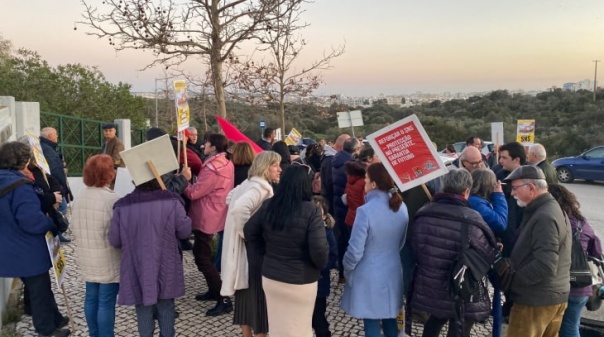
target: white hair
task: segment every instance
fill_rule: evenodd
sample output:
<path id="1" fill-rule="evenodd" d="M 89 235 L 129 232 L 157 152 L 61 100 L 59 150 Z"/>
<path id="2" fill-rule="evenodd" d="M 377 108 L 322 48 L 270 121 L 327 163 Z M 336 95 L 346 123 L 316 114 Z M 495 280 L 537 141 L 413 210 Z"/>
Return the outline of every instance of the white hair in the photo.
<path id="1" fill-rule="evenodd" d="M 539 144 L 540 143 L 536 143 L 529 147 L 529 153 L 531 153 L 536 157 L 541 159 L 545 159 L 547 156 L 546 151 L 543 145 Z"/>

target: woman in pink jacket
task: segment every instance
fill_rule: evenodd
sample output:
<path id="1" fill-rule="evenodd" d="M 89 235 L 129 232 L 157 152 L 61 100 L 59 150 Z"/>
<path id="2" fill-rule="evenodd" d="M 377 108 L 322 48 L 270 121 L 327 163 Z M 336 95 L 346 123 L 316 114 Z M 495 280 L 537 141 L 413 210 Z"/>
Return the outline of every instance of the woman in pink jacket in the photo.
<path id="1" fill-rule="evenodd" d="M 227 195 L 234 187 L 234 167 L 228 156 L 227 150 L 228 142 L 224 135 L 218 134 L 211 134 L 206 137 L 204 152 L 207 157 L 202 167 L 195 184 L 191 184 L 184 190 L 184 195 L 191 200 L 189 215 L 192 220 L 194 239 L 193 253 L 197 267 L 204 274 L 209 290 L 206 300 L 217 300 L 215 307 L 206 312 L 206 316 L 217 316 L 221 314 L 231 312 L 233 307 L 229 297 L 221 297 L 220 292 L 222 282 L 219 274 L 213 263 L 211 251 L 214 235 L 224 229 L 228 206 L 226 202 Z"/>

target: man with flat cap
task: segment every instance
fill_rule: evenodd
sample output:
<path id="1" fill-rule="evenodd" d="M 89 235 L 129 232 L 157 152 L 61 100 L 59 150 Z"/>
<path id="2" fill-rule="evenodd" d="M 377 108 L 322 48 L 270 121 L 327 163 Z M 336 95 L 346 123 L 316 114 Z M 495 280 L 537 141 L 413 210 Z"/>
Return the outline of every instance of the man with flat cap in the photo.
<path id="1" fill-rule="evenodd" d="M 119 153 L 124 150 L 124 146 L 122 141 L 116 136 L 117 125 L 113 123 L 106 123 L 102 125 L 105 142 L 101 152 L 101 154 L 105 154 L 111 156 L 114 164 L 114 168 L 121 167 L 125 167 L 125 165 L 121 158 Z"/>
<path id="2" fill-rule="evenodd" d="M 494 265 L 502 281 L 502 289 L 513 302 L 508 330 L 508 336 L 543 337 L 553 337 L 558 335 L 564 312 L 566 308 L 570 287 L 571 244 L 572 234 L 568 220 L 555 199 L 549 194 L 544 173 L 537 166 L 519 166 L 505 180 L 510 186 L 512 195 L 520 207 L 525 207 L 518 238 L 509 258 L 502 259 Z"/>

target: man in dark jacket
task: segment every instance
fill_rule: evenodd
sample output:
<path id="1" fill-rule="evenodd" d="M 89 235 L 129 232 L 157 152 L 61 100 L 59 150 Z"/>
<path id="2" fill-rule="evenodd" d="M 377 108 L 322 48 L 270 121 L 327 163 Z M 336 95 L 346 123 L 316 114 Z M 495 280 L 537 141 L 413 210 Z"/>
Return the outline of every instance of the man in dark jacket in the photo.
<path id="1" fill-rule="evenodd" d="M 257 145 L 263 149 L 263 150 L 268 151 L 272 150 L 272 145 L 274 141 L 275 137 L 275 134 L 274 129 L 270 128 L 265 128 L 263 131 L 263 137 L 256 142 Z"/>
<path id="2" fill-rule="evenodd" d="M 461 248 L 462 234 L 462 226 L 468 226 L 469 241 L 470 247 L 477 251 L 491 265 L 498 256 L 498 248 L 493 234 L 480 215 L 470 207 L 467 201 L 472 185 L 471 173 L 464 169 L 453 169 L 443 177 L 443 193 L 436 193 L 431 202 L 417 212 L 414 220 L 411 240 L 416 267 L 413 283 L 413 291 L 411 305 L 414 310 L 429 313 L 430 317 L 424 327 L 423 337 L 437 337 L 445 323 L 449 322 L 449 329 L 457 328 L 456 311 L 456 302 L 449 289 L 452 279 L 451 271 Z M 471 328 L 475 322 L 487 319 L 490 314 L 490 301 L 486 285 L 483 280 L 479 298 L 464 304 L 464 312 L 463 337 L 469 336 Z"/>
<path id="3" fill-rule="evenodd" d="M 336 142 L 336 146 L 338 146 L 338 142 L 342 140 L 342 150 L 336 153 L 332 161 L 333 198 L 334 212 L 334 218 L 336 222 L 338 245 L 338 268 L 340 277 L 339 282 L 344 283 L 344 276 L 342 264 L 342 260 L 347 249 L 350 234 L 350 230 L 345 223 L 345 219 L 348 209 L 347 205 L 343 203 L 342 196 L 344 196 L 347 179 L 345 168 L 345 164 L 353 159 L 352 154 L 360 149 L 360 145 L 357 139 L 346 135 L 341 135 Z"/>
<path id="4" fill-rule="evenodd" d="M 116 136 L 117 130 L 117 125 L 113 123 L 106 123 L 102 125 L 103 133 L 105 140 L 102 150 L 100 154 L 105 154 L 111 156 L 114 164 L 114 168 L 121 167 L 125 167 L 125 164 L 121 158 L 120 153 L 125 150 L 124 145 L 122 141 Z"/>
<path id="5" fill-rule="evenodd" d="M 57 150 L 58 142 L 58 134 L 57 130 L 51 127 L 45 127 L 40 132 L 40 143 L 45 158 L 49 166 L 50 170 L 51 176 L 58 181 L 61 186 L 62 201 L 59 207 L 59 211 L 64 214 L 67 212 L 67 199 L 73 199 L 71 192 L 68 187 L 67 179 L 64 168 L 65 168 L 62 156 Z M 59 233 L 59 238 L 62 243 L 68 243 L 72 241 L 61 233 Z"/>
<path id="6" fill-rule="evenodd" d="M 530 146 L 527 155 L 527 161 L 532 164 L 540 168 L 543 172 L 546 180 L 548 184 L 558 184 L 557 174 L 555 169 L 547 160 L 547 154 L 545 149 L 543 145 L 537 143 Z"/>
<path id="7" fill-rule="evenodd" d="M 525 207 L 519 236 L 509 259 L 504 259 L 496 267 L 502 281 L 502 288 L 510 296 L 514 303 L 511 309 L 508 336 L 545 337 L 558 335 L 570 290 L 570 275 L 572 234 L 568 220 L 555 200 L 548 192 L 545 176 L 541 170 L 534 166 L 524 166 L 516 169 L 506 179 L 518 204 Z"/>

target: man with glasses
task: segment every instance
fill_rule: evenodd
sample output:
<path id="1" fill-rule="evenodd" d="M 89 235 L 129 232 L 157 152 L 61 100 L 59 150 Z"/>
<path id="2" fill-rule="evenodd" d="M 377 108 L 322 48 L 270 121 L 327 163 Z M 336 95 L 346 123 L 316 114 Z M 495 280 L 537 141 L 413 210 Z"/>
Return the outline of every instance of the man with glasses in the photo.
<path id="1" fill-rule="evenodd" d="M 521 166 L 514 170 L 505 180 L 510 187 L 511 194 L 515 199 L 518 205 L 525 208 L 518 238 L 509 258 L 505 258 L 495 265 L 502 280 L 502 288 L 513 302 L 508 330 L 509 336 L 543 337 L 558 336 L 563 314 L 566 308 L 570 285 L 569 271 L 571 263 L 571 230 L 564 214 L 554 198 L 548 193 L 547 184 L 544 173 L 537 166 Z"/>
<path id="2" fill-rule="evenodd" d="M 470 173 L 478 168 L 482 168 L 486 167 L 481 154 L 480 150 L 473 146 L 467 146 L 461 153 L 460 157 L 451 163 L 453 164 L 449 166 L 450 169 L 457 168 L 464 168 L 470 172 Z"/>

